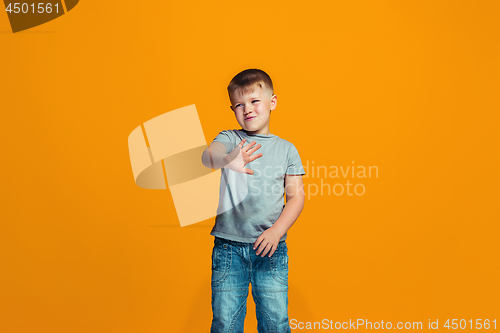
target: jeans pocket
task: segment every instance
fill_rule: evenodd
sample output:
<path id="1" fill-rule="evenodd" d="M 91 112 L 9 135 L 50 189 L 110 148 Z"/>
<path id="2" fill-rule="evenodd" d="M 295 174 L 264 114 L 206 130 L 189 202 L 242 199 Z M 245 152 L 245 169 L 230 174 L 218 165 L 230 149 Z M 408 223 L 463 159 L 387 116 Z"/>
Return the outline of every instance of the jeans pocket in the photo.
<path id="1" fill-rule="evenodd" d="M 284 285 L 288 286 L 288 260 L 287 247 L 285 242 L 280 242 L 277 249 L 274 254 L 270 257 L 271 273 L 274 279 L 278 282 Z"/>
<path id="2" fill-rule="evenodd" d="M 214 246 L 212 256 L 212 277 L 211 282 L 213 286 L 217 285 L 221 283 L 226 279 L 229 274 L 231 259 L 231 249 L 229 244 L 221 243 L 217 242 Z"/>

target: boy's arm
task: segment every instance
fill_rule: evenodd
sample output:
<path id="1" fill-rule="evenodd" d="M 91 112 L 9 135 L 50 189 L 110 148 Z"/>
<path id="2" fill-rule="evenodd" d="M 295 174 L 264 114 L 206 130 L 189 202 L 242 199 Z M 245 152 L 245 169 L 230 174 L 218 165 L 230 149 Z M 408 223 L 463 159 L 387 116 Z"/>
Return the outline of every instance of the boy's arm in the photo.
<path id="1" fill-rule="evenodd" d="M 269 257 L 273 255 L 281 238 L 294 223 L 300 214 L 304 206 L 305 197 L 303 189 L 303 181 L 301 175 L 285 175 L 286 204 L 280 216 L 271 227 L 266 230 L 258 237 L 253 246 L 254 250 L 259 246 L 258 250 L 256 252 L 257 256 L 262 253 L 262 257 L 266 255 L 269 251 Z"/>
<path id="2" fill-rule="evenodd" d="M 224 162 L 224 157 L 227 156 L 226 151 L 226 147 L 221 142 L 215 141 L 210 144 L 205 150 L 202 154 L 202 163 L 205 167 L 217 170 L 218 169 L 224 167 L 225 163 Z"/>
<path id="3" fill-rule="evenodd" d="M 202 154 L 202 163 L 206 168 L 218 169 L 224 167 L 239 173 L 245 173 L 253 175 L 254 171 L 245 167 L 249 163 L 264 155 L 261 153 L 251 155 L 262 146 L 254 141 L 244 147 L 243 146 L 247 139 L 243 139 L 228 155 L 226 152 L 226 147 L 220 142 L 216 141 L 209 145 Z"/>

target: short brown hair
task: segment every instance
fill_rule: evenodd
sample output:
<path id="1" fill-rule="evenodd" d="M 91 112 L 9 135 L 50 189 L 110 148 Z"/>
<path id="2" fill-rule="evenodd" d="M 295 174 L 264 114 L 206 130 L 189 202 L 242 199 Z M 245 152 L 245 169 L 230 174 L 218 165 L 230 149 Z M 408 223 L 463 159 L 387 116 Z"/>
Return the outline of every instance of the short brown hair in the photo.
<path id="1" fill-rule="evenodd" d="M 263 89 L 267 88 L 271 93 L 272 96 L 274 93 L 272 80 L 268 74 L 262 70 L 258 69 L 248 69 L 239 73 L 233 77 L 227 88 L 230 99 L 232 95 L 236 90 L 241 89 L 241 93 L 245 93 L 253 91 L 254 86 L 257 85 Z M 264 85 L 263 87 L 262 82 Z"/>

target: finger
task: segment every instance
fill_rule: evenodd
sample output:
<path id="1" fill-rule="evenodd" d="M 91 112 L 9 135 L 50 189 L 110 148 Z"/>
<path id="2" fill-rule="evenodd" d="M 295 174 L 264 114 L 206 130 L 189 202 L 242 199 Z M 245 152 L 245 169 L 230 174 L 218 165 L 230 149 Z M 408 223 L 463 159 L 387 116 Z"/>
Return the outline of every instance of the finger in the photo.
<path id="1" fill-rule="evenodd" d="M 254 153 L 257 149 L 261 148 L 261 144 L 257 144 L 257 145 L 247 151 L 250 155 Z"/>
<path id="2" fill-rule="evenodd" d="M 246 174 L 253 175 L 254 173 L 254 171 L 250 169 L 246 168 L 245 167 L 244 171 Z"/>
<path id="3" fill-rule="evenodd" d="M 249 164 L 252 160 L 253 161 L 258 158 L 262 157 L 263 155 L 262 153 L 258 153 L 260 154 L 250 156 L 250 160 Z"/>
<path id="4" fill-rule="evenodd" d="M 259 236 L 255 242 L 254 242 L 253 246 L 253 250 L 255 250 L 260 243 L 261 243 L 263 238 Z"/>
<path id="5" fill-rule="evenodd" d="M 271 257 L 275 252 L 277 248 L 277 246 L 273 246 L 270 252 L 269 257 Z"/>
<path id="6" fill-rule="evenodd" d="M 264 249 L 261 255 L 261 257 L 263 257 L 271 250 L 272 246 L 272 244 L 268 243 L 266 247 Z"/>
<path id="7" fill-rule="evenodd" d="M 264 240 L 260 245 L 258 249 L 256 254 L 259 255 L 262 253 L 262 252 L 266 247 L 268 245 L 267 241 Z"/>
<path id="8" fill-rule="evenodd" d="M 252 142 L 246 145 L 243 149 L 247 149 L 245 150 L 243 151 L 247 151 L 257 143 L 254 141 L 252 141 Z"/>
<path id="9" fill-rule="evenodd" d="M 238 145 L 241 149 L 242 148 L 244 143 L 246 140 L 247 139 L 243 139 Z"/>

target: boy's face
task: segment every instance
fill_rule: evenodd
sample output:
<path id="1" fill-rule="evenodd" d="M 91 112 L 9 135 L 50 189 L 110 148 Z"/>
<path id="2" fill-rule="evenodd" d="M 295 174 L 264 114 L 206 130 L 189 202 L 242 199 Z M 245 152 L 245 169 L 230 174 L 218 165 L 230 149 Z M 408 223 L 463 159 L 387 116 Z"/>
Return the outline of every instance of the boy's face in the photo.
<path id="1" fill-rule="evenodd" d="M 270 112 L 276 108 L 277 102 L 277 96 L 271 94 L 271 92 L 256 85 L 254 88 L 253 92 L 243 93 L 238 88 L 230 97 L 232 105 L 231 108 L 234 112 L 239 125 L 246 131 L 251 134 L 258 134 L 269 135 Z"/>

